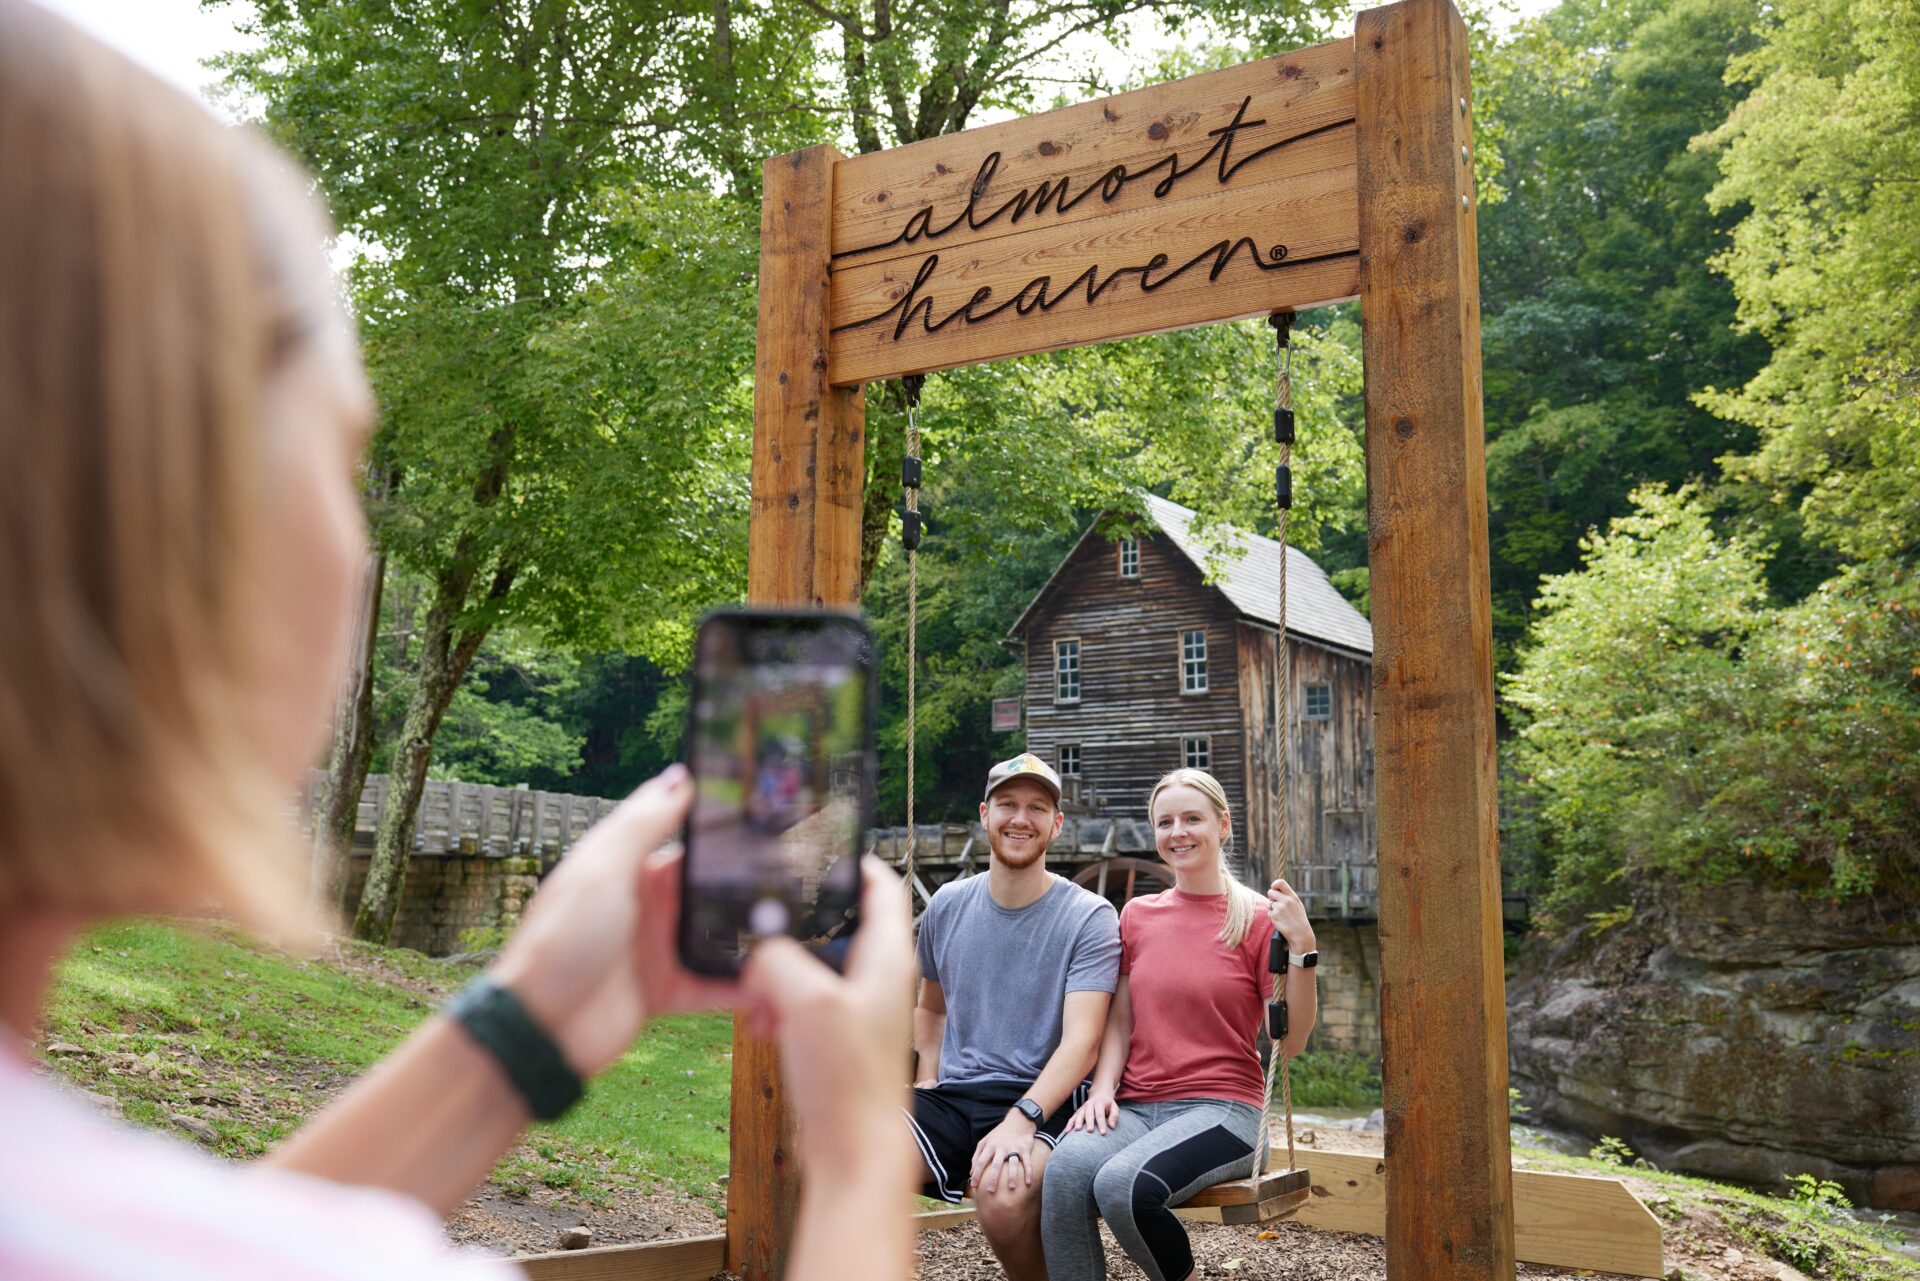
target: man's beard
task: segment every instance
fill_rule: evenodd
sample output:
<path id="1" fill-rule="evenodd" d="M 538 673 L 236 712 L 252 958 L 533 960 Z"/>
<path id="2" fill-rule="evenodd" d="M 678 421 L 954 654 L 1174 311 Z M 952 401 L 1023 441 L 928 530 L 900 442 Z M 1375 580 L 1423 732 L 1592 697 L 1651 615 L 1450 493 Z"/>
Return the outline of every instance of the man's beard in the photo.
<path id="1" fill-rule="evenodd" d="M 990 848 L 993 858 L 1011 871 L 1021 871 L 1044 859 L 1050 842 L 1035 836 L 1027 852 L 1009 851 L 1003 849 L 999 843 L 990 840 Z"/>

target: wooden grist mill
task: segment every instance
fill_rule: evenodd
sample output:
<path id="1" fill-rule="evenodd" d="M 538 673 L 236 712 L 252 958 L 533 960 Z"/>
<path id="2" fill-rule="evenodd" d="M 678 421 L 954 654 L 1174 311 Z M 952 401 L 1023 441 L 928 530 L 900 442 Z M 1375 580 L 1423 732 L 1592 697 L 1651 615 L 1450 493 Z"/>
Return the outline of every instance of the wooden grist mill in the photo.
<path id="1" fill-rule="evenodd" d="M 1393 1166 L 1386 1203 L 1389 1270 L 1398 1277 L 1512 1277 L 1514 1256 L 1494 769 L 1494 729 L 1467 30 L 1448 0 L 1410 0 L 1361 14 L 1353 37 L 1174 83 L 854 158 L 823 145 L 769 160 L 765 171 L 748 594 L 755 604 L 842 604 L 857 601 L 866 382 L 1230 319 L 1290 312 L 1359 297 L 1363 332 L 1376 691 L 1385 1108 Z M 772 1047 L 736 1039 L 727 1261 L 749 1278 L 778 1276 L 799 1191 Z"/>

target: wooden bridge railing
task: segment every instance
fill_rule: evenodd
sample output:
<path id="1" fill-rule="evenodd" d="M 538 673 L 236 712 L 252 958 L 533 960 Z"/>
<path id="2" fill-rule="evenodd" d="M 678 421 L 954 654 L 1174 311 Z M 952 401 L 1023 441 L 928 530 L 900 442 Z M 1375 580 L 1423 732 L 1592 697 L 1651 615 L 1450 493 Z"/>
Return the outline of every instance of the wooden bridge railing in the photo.
<path id="1" fill-rule="evenodd" d="M 417 854 L 496 857 L 539 857 L 554 861 L 617 802 L 603 798 L 429 779 L 417 812 L 412 851 Z M 375 773 L 367 778 L 358 812 L 352 851 L 358 854 L 371 852 L 375 832 L 393 789 L 391 777 Z M 318 770 L 311 772 L 302 811 L 310 817 L 325 776 Z"/>

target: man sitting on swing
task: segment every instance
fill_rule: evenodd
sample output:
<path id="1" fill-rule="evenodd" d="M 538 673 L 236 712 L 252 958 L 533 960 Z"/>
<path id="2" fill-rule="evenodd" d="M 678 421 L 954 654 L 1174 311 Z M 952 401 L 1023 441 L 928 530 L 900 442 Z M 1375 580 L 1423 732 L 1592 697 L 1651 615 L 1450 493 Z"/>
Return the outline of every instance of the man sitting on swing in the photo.
<path id="1" fill-rule="evenodd" d="M 992 856 L 988 873 L 949 883 L 934 895 L 919 925 L 918 954 L 923 983 L 914 1015 L 915 1087 L 910 1126 L 925 1163 L 924 1194 L 955 1202 L 972 1193 L 984 1234 L 1012 1281 L 1044 1281 L 1046 1273 L 1040 1234 L 1040 1193 L 1051 1148 L 1077 1106 L 1095 1059 L 1119 968 L 1120 940 L 1116 912 L 1105 900 L 1046 870 L 1044 854 L 1062 827 L 1059 777 L 1041 758 L 1027 752 L 992 767 L 980 811 Z"/>

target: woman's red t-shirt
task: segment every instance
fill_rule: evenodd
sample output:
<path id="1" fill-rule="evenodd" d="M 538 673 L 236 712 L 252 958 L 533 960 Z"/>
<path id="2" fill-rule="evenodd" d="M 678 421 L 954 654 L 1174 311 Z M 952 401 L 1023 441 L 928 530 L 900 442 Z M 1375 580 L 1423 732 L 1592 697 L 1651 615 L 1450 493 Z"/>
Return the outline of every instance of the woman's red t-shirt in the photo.
<path id="1" fill-rule="evenodd" d="M 1256 912 L 1244 941 L 1230 952 L 1217 938 L 1226 914 L 1226 895 L 1198 896 L 1171 889 L 1128 902 L 1120 917 L 1122 944 L 1121 974 L 1127 976 L 1134 1025 L 1117 1099 L 1144 1102 L 1200 1097 L 1229 1099 L 1260 1107 L 1264 1084 L 1255 1042 L 1271 980 L 1265 966 L 1272 925 L 1265 912 Z"/>

